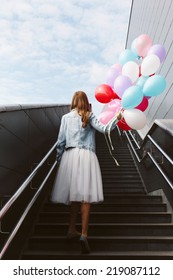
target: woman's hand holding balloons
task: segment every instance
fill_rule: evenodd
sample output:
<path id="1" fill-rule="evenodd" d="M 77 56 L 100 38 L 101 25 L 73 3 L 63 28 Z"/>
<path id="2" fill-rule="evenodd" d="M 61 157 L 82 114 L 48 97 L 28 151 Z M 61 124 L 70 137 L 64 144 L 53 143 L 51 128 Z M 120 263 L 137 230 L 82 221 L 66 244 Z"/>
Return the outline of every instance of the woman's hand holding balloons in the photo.
<path id="1" fill-rule="evenodd" d="M 120 111 L 116 116 L 118 120 L 122 120 L 123 116 L 122 112 Z"/>

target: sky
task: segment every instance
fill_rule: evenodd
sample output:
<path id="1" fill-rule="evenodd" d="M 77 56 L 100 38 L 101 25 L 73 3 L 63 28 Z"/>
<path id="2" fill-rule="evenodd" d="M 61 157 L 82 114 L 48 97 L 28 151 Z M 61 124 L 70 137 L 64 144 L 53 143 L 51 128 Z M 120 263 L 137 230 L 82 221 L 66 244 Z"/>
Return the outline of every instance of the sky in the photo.
<path id="1" fill-rule="evenodd" d="M 105 83 L 106 75 L 110 67 L 117 62 L 120 54 L 125 48 L 131 4 L 131 0 L 112 0 L 110 1 L 100 0 L 7 0 L 0 0 L 0 105 L 15 104 L 70 104 L 74 92 L 78 90 L 82 90 L 86 92 L 90 102 L 93 106 L 93 111 L 98 115 L 104 105 L 96 100 L 94 95 L 95 89 L 98 85 Z"/>

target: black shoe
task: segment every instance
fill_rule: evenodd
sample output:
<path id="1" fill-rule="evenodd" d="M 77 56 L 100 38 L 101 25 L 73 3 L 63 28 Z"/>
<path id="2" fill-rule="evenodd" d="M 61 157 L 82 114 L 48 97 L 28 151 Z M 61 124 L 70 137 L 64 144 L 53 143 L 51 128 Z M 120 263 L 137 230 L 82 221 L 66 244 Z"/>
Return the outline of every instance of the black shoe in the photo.
<path id="1" fill-rule="evenodd" d="M 81 236 L 80 239 L 81 248 L 81 252 L 86 254 L 89 253 L 90 253 L 90 248 L 88 242 L 87 237 Z"/>

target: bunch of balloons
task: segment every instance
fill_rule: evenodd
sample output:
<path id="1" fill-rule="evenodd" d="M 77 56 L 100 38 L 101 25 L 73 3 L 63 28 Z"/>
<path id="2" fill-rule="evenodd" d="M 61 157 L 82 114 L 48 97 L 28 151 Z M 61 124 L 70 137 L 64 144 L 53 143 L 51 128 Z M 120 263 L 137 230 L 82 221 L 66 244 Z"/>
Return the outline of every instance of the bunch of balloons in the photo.
<path id="1" fill-rule="evenodd" d="M 166 55 L 165 48 L 159 44 L 152 44 L 152 39 L 146 34 L 142 34 L 133 41 L 131 45 L 131 49 L 126 49 L 119 55 L 119 63 L 114 64 L 108 71 L 105 84 L 102 84 L 97 87 L 95 91 L 95 96 L 98 101 L 102 103 L 106 103 L 98 119 L 104 124 L 107 124 L 119 111 L 123 110 L 123 119 L 117 123 L 120 129 L 125 130 L 129 130 L 134 129 L 138 130 L 143 128 L 146 124 L 146 117 L 144 113 L 148 106 L 151 97 L 160 95 L 166 87 L 166 80 L 160 75 L 156 74 Z"/>

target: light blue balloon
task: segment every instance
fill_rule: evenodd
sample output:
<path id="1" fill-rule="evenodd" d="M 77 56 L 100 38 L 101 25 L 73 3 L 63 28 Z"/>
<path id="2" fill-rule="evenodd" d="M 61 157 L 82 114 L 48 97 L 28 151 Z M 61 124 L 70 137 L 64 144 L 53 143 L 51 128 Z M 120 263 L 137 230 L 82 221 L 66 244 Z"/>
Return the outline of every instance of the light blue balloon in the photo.
<path id="1" fill-rule="evenodd" d="M 137 59 L 135 54 L 134 54 L 132 50 L 127 49 L 122 52 L 121 53 L 119 57 L 119 61 L 121 65 L 123 65 L 129 61 L 136 61 L 136 59 Z"/>
<path id="2" fill-rule="evenodd" d="M 150 77 L 144 76 L 140 76 L 136 82 L 136 85 L 140 86 L 142 89 L 145 83 L 148 79 Z"/>
<path id="3" fill-rule="evenodd" d="M 133 108 L 140 104 L 142 102 L 143 98 L 143 94 L 142 89 L 138 86 L 132 86 L 127 89 L 126 90 L 123 95 L 122 100 L 122 106 L 124 109 L 128 109 Z"/>
<path id="4" fill-rule="evenodd" d="M 166 87 L 166 82 L 165 78 L 160 75 L 156 75 L 149 77 L 147 81 L 145 83 L 143 88 L 143 92 L 145 96 L 157 96 L 161 94 L 164 90 Z"/>

